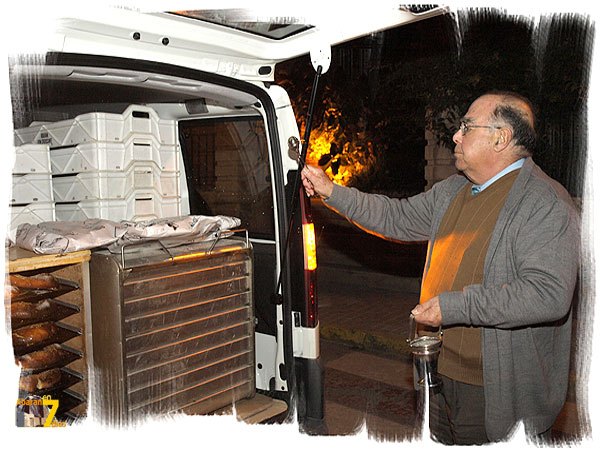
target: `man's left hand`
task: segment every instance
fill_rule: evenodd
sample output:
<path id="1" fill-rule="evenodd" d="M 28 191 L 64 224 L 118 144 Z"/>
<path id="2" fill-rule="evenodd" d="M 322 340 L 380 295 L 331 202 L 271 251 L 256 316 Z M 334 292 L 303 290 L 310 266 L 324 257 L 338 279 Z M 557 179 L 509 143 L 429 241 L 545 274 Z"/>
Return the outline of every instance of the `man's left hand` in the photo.
<path id="1" fill-rule="evenodd" d="M 442 317 L 441 310 L 439 304 L 439 297 L 437 296 L 423 303 L 418 305 L 411 311 L 413 315 L 416 322 L 429 326 L 436 327 L 440 326 L 442 323 Z"/>

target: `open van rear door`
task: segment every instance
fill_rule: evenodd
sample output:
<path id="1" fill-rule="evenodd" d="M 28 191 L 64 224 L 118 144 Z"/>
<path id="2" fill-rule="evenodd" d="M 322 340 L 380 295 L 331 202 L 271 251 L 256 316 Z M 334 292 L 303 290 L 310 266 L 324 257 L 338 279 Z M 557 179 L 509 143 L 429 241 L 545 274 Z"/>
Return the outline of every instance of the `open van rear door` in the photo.
<path id="1" fill-rule="evenodd" d="M 64 37 L 55 41 L 51 50 L 73 53 L 88 53 L 154 60 L 159 53 L 161 62 L 179 65 L 248 81 L 273 81 L 275 63 L 305 54 L 317 47 L 330 46 L 384 29 L 407 24 L 444 13 L 445 9 L 437 7 L 402 7 L 393 2 L 384 1 L 369 4 L 368 8 L 338 7 L 326 7 L 303 16 L 279 16 L 276 8 L 256 10 L 242 9 L 198 10 L 145 13 L 123 10 L 109 10 L 84 12 L 71 19 L 59 19 L 56 31 Z"/>

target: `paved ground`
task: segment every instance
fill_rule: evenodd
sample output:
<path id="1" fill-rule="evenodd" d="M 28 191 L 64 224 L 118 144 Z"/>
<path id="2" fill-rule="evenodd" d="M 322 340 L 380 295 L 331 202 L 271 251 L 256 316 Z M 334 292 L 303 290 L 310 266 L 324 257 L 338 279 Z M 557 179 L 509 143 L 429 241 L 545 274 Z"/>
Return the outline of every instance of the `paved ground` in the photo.
<path id="1" fill-rule="evenodd" d="M 406 341 L 409 331 L 409 316 L 411 309 L 419 302 L 418 286 L 419 280 L 410 278 L 397 278 L 369 272 L 360 272 L 340 267 L 321 266 L 319 272 L 319 311 L 321 327 L 321 336 L 327 339 L 344 341 L 371 350 L 385 350 L 407 354 L 409 350 Z"/>
<path id="2" fill-rule="evenodd" d="M 366 430 L 370 438 L 382 441 L 405 441 L 417 438 L 421 431 L 421 422 L 417 417 L 417 405 L 418 397 L 412 385 L 412 365 L 410 359 L 402 356 L 397 357 L 358 350 L 330 340 L 322 340 L 323 363 L 326 367 L 325 386 L 325 404 L 327 431 L 331 435 L 353 435 Z"/>

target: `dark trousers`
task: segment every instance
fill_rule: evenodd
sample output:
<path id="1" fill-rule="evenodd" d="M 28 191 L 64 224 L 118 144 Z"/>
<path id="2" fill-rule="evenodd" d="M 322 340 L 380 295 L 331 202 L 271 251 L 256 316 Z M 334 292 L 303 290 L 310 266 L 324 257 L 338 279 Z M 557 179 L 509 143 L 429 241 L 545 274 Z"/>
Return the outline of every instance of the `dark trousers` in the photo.
<path id="1" fill-rule="evenodd" d="M 483 387 L 463 383 L 441 376 L 443 384 L 437 393 L 431 393 L 429 404 L 429 413 L 430 429 L 433 440 L 446 445 L 463 445 L 482 444 L 490 442 L 485 431 L 485 403 Z"/>

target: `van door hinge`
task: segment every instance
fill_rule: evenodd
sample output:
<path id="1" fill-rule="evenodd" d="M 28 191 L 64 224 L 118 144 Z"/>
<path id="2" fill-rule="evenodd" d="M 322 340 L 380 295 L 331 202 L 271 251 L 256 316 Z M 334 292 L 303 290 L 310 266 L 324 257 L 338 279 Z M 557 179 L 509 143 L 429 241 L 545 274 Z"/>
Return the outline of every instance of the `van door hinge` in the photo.
<path id="1" fill-rule="evenodd" d="M 310 359 L 314 359 L 318 358 L 320 354 L 319 335 L 319 324 L 314 328 L 301 327 L 301 316 L 300 312 L 296 312 L 292 312 L 293 326 L 293 346 L 294 356 Z"/>

